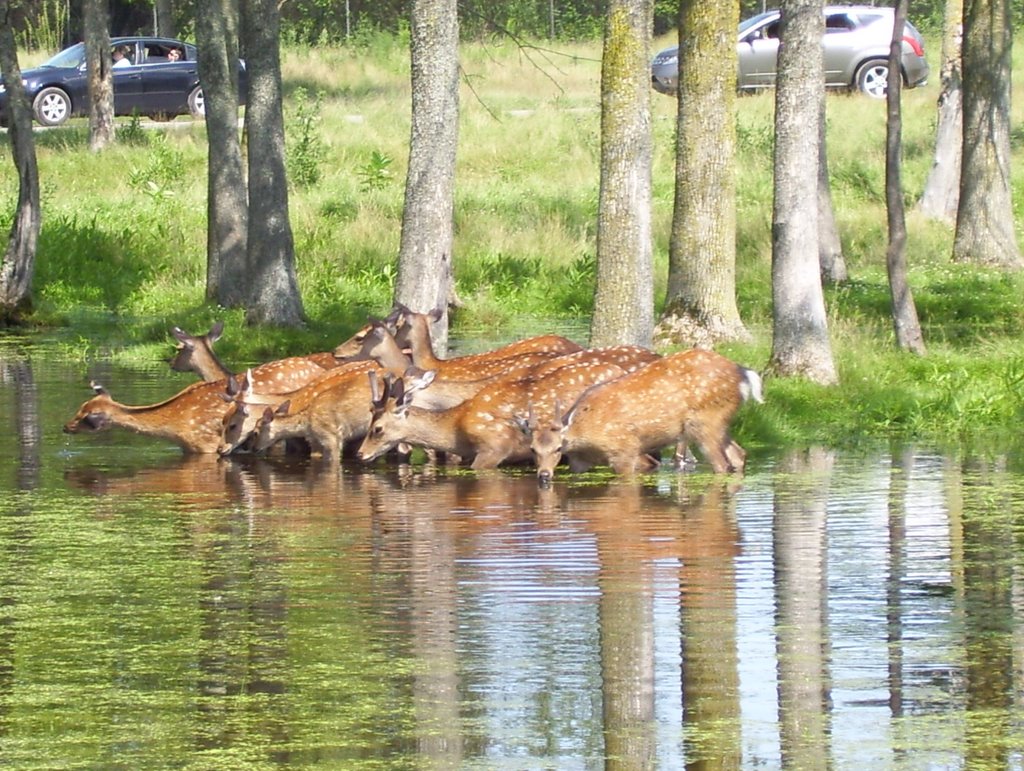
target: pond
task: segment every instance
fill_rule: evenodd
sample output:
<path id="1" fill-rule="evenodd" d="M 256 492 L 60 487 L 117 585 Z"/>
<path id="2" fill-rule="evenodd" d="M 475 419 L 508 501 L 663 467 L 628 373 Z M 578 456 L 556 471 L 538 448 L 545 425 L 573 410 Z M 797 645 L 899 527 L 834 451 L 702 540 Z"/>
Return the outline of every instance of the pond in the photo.
<path id="1" fill-rule="evenodd" d="M 743 478 L 663 471 L 634 482 L 601 474 L 559 478 L 542 490 L 528 471 L 473 472 L 419 465 L 344 465 L 339 472 L 310 460 L 184 457 L 175 447 L 115 430 L 90 436 L 60 433 L 98 377 L 125 403 L 157 402 L 190 381 L 155 364 L 151 371 L 72 361 L 9 343 L 0 347 L 3 429 L 0 441 L 0 764 L 10 768 L 343 768 L 347 769 L 1024 768 L 1024 551 L 1024 478 L 1009 456 L 909 446 L 754 454 Z"/>

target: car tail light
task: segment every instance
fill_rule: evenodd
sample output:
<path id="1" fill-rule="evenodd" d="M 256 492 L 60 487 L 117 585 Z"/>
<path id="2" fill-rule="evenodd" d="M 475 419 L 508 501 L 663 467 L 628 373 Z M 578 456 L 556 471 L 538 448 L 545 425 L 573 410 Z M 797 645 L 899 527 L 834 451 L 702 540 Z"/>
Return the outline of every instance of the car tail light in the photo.
<path id="1" fill-rule="evenodd" d="M 902 40 L 909 45 L 917 56 L 920 57 L 924 56 L 923 46 L 914 38 L 908 35 L 904 35 Z"/>

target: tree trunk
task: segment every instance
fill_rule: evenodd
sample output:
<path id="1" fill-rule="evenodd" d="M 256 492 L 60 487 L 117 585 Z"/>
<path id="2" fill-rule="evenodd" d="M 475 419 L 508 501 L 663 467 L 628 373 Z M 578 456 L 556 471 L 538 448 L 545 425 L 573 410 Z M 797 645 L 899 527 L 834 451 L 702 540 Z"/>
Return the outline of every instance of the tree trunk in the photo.
<path id="1" fill-rule="evenodd" d="M 825 100 L 822 100 L 819 118 L 818 206 L 819 226 L 819 266 L 823 282 L 833 284 L 843 283 L 848 279 L 848 275 L 844 257 L 837 223 L 835 217 L 831 191 L 827 157 L 827 130 Z"/>
<path id="2" fill-rule="evenodd" d="M 887 98 L 886 175 L 886 197 L 889 237 L 887 253 L 887 264 L 891 295 L 893 320 L 897 343 L 901 349 L 921 355 L 926 353 L 923 337 L 909 281 L 906 254 L 906 242 L 907 236 L 901 176 L 902 145 L 901 140 L 902 125 L 900 104 L 902 87 L 901 65 L 903 32 L 907 9 L 907 0 L 897 0 L 894 12 L 894 26 L 890 50 Z"/>
<path id="3" fill-rule="evenodd" d="M 772 280 L 773 296 L 773 343 L 769 370 L 784 376 L 802 376 L 821 384 L 834 384 L 837 380 L 828 332 L 819 267 L 818 179 L 819 121 L 824 81 L 822 48 L 823 18 L 821 0 L 783 0 L 776 95 L 773 226 L 772 230 L 773 250 Z"/>
<path id="4" fill-rule="evenodd" d="M 109 16 L 106 0 L 83 0 L 83 17 L 88 81 L 90 149 L 96 153 L 114 141 L 115 135 L 111 47 L 109 32 Z"/>
<path id="5" fill-rule="evenodd" d="M 289 218 L 281 85 L 279 9 L 276 0 L 243 0 L 243 23 L 244 47 L 248 68 L 248 89 L 245 128 L 248 139 L 248 175 L 249 209 L 247 239 L 248 266 L 243 279 L 247 290 L 247 319 L 249 323 L 300 326 L 305 320 L 295 269 L 294 243 Z"/>
<path id="6" fill-rule="evenodd" d="M 738 4 L 724 0 L 685 0 L 680 5 L 679 34 L 679 83 L 676 142 L 675 198 L 670 246 L 666 311 L 655 333 L 660 342 L 711 347 L 718 341 L 750 338 L 736 306 L 736 225 L 735 144 L 736 44 L 730 33 L 740 21 Z"/>
<path id="7" fill-rule="evenodd" d="M 961 29 L 963 14 L 963 0 L 946 0 L 943 33 L 942 54 L 936 135 L 933 165 L 926 181 L 919 208 L 926 216 L 953 224 L 957 215 L 961 160 L 962 130 Z"/>
<path id="8" fill-rule="evenodd" d="M 651 186 L 653 142 L 651 124 L 649 54 L 653 7 L 652 0 L 610 0 L 602 61 L 601 102 L 601 177 L 599 199 L 597 243 L 597 276 L 590 342 L 594 347 L 621 344 L 651 346 L 653 331 L 653 252 L 651 228 Z"/>
<path id="9" fill-rule="evenodd" d="M 1010 123 L 1009 119 L 1012 30 L 1010 0 L 966 0 L 964 8 L 963 71 L 963 131 L 960 197 L 953 249 L 953 261 L 986 264 L 1016 269 L 1024 265 L 1015 236 L 1010 185 Z"/>
<path id="10" fill-rule="evenodd" d="M 436 354 L 447 351 L 449 298 L 455 296 L 452 263 L 455 168 L 458 141 L 459 97 L 458 21 L 456 0 L 413 0 L 411 10 L 411 134 L 395 295 L 395 301 L 419 312 L 442 311 L 432 327 L 432 339 Z"/>
<path id="11" fill-rule="evenodd" d="M 0 323 L 16 322 L 22 314 L 31 309 L 31 294 L 38 237 L 41 223 L 40 190 L 34 142 L 31 112 L 25 96 L 10 17 L 10 4 L 5 0 L 0 0 L 0 71 L 7 94 L 7 115 L 12 156 L 19 180 L 18 202 L 0 270 Z"/>
<path id="12" fill-rule="evenodd" d="M 244 279 L 247 269 L 247 230 L 248 208 L 244 164 L 238 132 L 238 0 L 208 0 L 197 5 L 196 32 L 199 55 L 199 72 L 204 91 L 207 135 L 208 142 L 207 298 L 224 307 L 236 307 L 245 304 L 247 290 Z"/>
<path id="13" fill-rule="evenodd" d="M 177 37 L 172 5 L 172 0 L 154 0 L 155 28 L 153 34 L 164 37 Z M 202 0 L 202 2 L 197 3 L 195 9 L 197 17 L 204 13 L 203 6 L 211 4 L 217 5 L 215 0 Z"/>

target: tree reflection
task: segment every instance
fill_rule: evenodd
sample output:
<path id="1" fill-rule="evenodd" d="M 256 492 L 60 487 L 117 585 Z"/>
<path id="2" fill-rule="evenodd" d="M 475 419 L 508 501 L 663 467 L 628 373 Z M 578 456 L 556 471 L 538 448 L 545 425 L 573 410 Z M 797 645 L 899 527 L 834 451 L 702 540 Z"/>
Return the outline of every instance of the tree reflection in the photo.
<path id="1" fill-rule="evenodd" d="M 774 539 L 777 659 L 780 737 L 783 765 L 787 768 L 814 768 L 831 766 L 830 735 L 831 685 L 828 671 L 829 641 L 827 621 L 827 578 L 826 511 L 834 454 L 820 447 L 805 451 L 789 453 L 780 460 L 775 481 L 774 514 Z"/>
<path id="2" fill-rule="evenodd" d="M 1012 724 L 1015 618 L 1012 593 L 1015 558 L 1014 535 L 1015 511 L 1004 459 L 994 461 L 978 458 L 965 464 L 963 487 L 964 603 L 965 625 L 967 722 L 965 764 L 969 768 L 1006 768 L 1011 766 L 1010 751 L 1018 749 L 1011 734 Z"/>

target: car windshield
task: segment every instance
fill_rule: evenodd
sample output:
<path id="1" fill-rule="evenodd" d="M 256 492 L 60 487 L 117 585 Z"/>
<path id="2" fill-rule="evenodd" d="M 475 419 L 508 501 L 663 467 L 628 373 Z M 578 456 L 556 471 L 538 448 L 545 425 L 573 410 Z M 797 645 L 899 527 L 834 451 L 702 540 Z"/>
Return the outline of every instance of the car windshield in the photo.
<path id="1" fill-rule="evenodd" d="M 82 42 L 62 51 L 42 64 L 41 67 L 66 68 L 78 68 L 85 60 L 85 47 Z"/>

